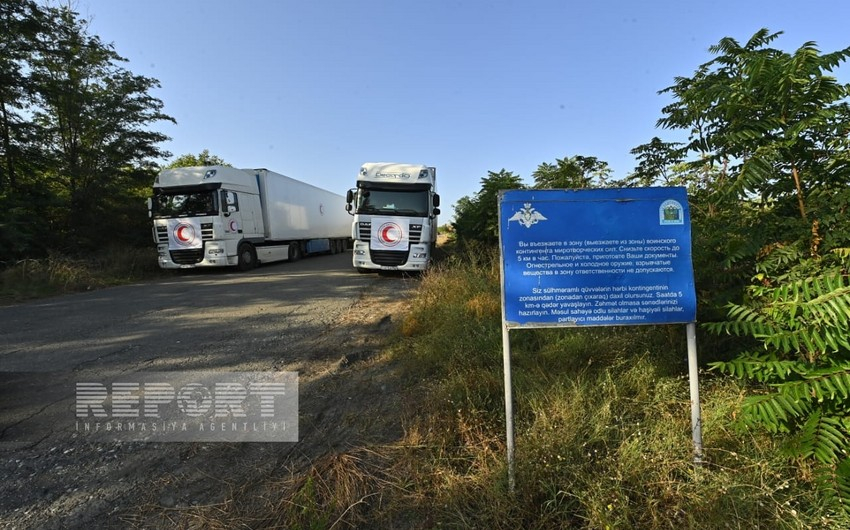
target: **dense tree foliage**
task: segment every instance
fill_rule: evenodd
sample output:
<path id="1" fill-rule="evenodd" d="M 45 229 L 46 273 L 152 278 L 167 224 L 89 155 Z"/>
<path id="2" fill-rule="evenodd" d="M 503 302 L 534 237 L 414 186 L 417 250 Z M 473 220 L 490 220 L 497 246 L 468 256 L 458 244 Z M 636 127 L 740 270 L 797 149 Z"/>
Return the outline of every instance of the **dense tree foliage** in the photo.
<path id="1" fill-rule="evenodd" d="M 467 242 L 476 242 L 492 245 L 498 241 L 498 218 L 497 214 L 499 191 L 503 190 L 527 188 L 520 176 L 504 169 L 497 172 L 490 171 L 481 181 L 481 188 L 474 197 L 462 197 L 455 206 L 455 217 L 454 226 L 458 239 Z M 563 189 L 597 187 L 605 185 L 611 173 L 607 163 L 596 158 L 578 155 L 561 159 L 556 159 L 555 163 L 542 163 L 532 175 L 535 189 L 547 189 L 556 188 Z"/>
<path id="2" fill-rule="evenodd" d="M 694 224 L 703 227 L 697 246 L 706 264 L 715 259 L 713 285 L 749 280 L 749 284 L 737 298 L 729 302 L 727 320 L 708 324 L 709 330 L 755 339 L 762 348 L 748 349 L 732 361 L 714 363 L 715 368 L 764 386 L 744 403 L 743 422 L 785 435 L 788 454 L 795 458 L 810 458 L 819 463 L 824 490 L 850 508 L 850 398 L 850 286 L 846 276 L 850 242 L 848 140 L 850 128 L 849 86 L 841 84 L 829 73 L 850 56 L 850 48 L 822 55 L 811 41 L 790 54 L 768 46 L 781 34 L 762 29 L 743 45 L 728 37 L 710 49 L 717 57 L 699 67 L 692 78 L 679 78 L 667 91 L 675 97 L 659 124 L 691 131 L 687 152 L 700 154 L 693 166 L 706 168 L 703 181 L 694 187 L 694 202 L 708 206 Z M 703 228 L 723 229 L 715 220 L 726 220 L 722 238 L 708 233 Z M 734 261 L 747 267 L 729 267 Z M 725 273 L 726 282 L 717 281 Z"/>
<path id="3" fill-rule="evenodd" d="M 142 243 L 149 235 L 143 202 L 158 160 L 169 155 L 158 147 L 167 137 L 148 128 L 154 123 L 173 120 L 162 112 L 163 103 L 149 94 L 159 84 L 156 80 L 133 74 L 120 65 L 125 61 L 113 48 L 88 33 L 86 23 L 67 7 L 44 7 L 29 0 L 9 0 L 0 6 L 0 100 L 0 228 L 0 249 L 5 259 L 37 256 L 54 249 L 73 253 L 112 243 Z"/>
<path id="4" fill-rule="evenodd" d="M 197 155 L 191 154 L 185 154 L 178 157 L 165 166 L 167 169 L 183 167 L 204 166 L 216 165 L 232 167 L 221 158 L 215 155 L 210 154 L 209 149 L 205 149 Z"/>
<path id="5" fill-rule="evenodd" d="M 557 159 L 554 164 L 548 163 L 540 164 L 532 176 L 534 180 L 534 187 L 538 189 L 579 189 L 605 185 L 611 172 L 607 162 L 601 161 L 594 157 L 587 157 L 578 155 L 569 158 Z"/>
<path id="6" fill-rule="evenodd" d="M 682 162 L 684 155 L 681 142 L 663 142 L 659 137 L 654 137 L 650 142 L 637 147 L 631 150 L 630 154 L 634 155 L 638 163 L 634 171 L 624 180 L 615 184 L 626 187 L 631 186 L 678 185 L 685 182 L 674 168 Z"/>
<path id="7" fill-rule="evenodd" d="M 455 217 L 454 228 L 459 239 L 466 241 L 477 241 L 489 244 L 495 244 L 498 240 L 498 217 L 497 213 L 499 190 L 520 189 L 525 187 L 520 176 L 516 175 L 512 172 L 503 169 L 497 172 L 489 171 L 488 176 L 481 179 L 481 188 L 474 197 L 462 197 L 455 206 Z"/>

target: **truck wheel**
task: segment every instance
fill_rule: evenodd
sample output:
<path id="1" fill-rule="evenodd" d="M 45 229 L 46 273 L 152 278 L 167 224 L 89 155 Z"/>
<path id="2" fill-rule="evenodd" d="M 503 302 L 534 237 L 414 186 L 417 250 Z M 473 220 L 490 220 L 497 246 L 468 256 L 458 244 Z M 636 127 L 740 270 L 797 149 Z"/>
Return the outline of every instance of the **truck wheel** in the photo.
<path id="1" fill-rule="evenodd" d="M 244 243 L 238 247 L 238 255 L 237 268 L 241 271 L 248 271 L 256 267 L 257 263 L 257 257 L 255 248 L 250 243 Z"/>
<path id="2" fill-rule="evenodd" d="M 289 245 L 288 254 L 288 261 L 293 262 L 299 261 L 302 256 L 302 251 L 299 242 L 294 242 Z"/>

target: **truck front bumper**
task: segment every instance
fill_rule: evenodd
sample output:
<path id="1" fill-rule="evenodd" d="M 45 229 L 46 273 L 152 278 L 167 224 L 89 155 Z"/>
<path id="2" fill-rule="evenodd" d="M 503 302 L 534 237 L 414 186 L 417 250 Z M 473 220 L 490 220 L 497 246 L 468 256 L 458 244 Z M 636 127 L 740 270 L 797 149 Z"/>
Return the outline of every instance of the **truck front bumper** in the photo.
<path id="1" fill-rule="evenodd" d="M 236 266 L 238 258 L 236 255 L 231 256 L 227 256 L 224 246 L 214 245 L 215 244 L 205 245 L 200 249 L 176 250 L 169 250 L 168 245 L 158 245 L 158 263 L 161 269 L 185 269 L 201 267 L 211 267 Z"/>
<path id="2" fill-rule="evenodd" d="M 361 269 L 380 270 L 423 271 L 428 268 L 430 260 L 430 249 L 428 244 L 410 244 L 408 251 L 381 251 L 370 249 L 368 241 L 358 241 L 354 241 L 353 254 L 353 266 Z"/>

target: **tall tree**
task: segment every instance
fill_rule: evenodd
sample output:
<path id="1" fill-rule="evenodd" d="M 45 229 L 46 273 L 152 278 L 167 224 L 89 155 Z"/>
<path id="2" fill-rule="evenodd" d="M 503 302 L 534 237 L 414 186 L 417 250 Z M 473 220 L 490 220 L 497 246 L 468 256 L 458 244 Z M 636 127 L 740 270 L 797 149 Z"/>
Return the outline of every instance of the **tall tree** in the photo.
<path id="1" fill-rule="evenodd" d="M 498 241 L 498 195 L 500 190 L 519 189 L 524 188 L 521 178 L 512 172 L 502 169 L 497 172 L 489 171 L 487 176 L 481 179 L 481 188 L 472 198 L 462 197 L 455 206 L 455 220 L 454 225 L 459 241 L 476 241 L 488 244 L 492 244 Z"/>
<path id="2" fill-rule="evenodd" d="M 649 143 L 640 145 L 629 152 L 636 157 L 638 164 L 635 169 L 621 184 L 628 186 L 637 186 L 646 187 L 658 184 L 666 185 L 671 184 L 671 170 L 684 160 L 681 142 L 663 142 L 659 137 L 654 137 Z"/>
<path id="3" fill-rule="evenodd" d="M 167 165 L 166 168 L 172 168 L 215 165 L 226 166 L 230 167 L 230 164 L 226 163 L 223 159 L 215 155 L 211 155 L 208 149 L 205 149 L 197 155 L 191 154 L 185 154 L 178 157 Z"/>
<path id="4" fill-rule="evenodd" d="M 675 84 L 662 91 L 673 95 L 676 101 L 664 109 L 665 116 L 658 122 L 662 127 L 688 129 L 691 133 L 688 150 L 701 153 L 705 160 L 723 165 L 736 175 L 730 189 L 741 196 L 756 195 L 767 201 L 792 201 L 801 220 L 808 221 L 807 194 L 845 185 L 846 172 L 831 171 L 830 162 L 836 153 L 848 150 L 850 107 L 846 102 L 850 85 L 839 84 L 831 71 L 850 56 L 850 47 L 829 54 L 821 54 L 814 43 L 808 41 L 791 54 L 768 46 L 781 34 L 762 29 L 744 44 L 727 37 L 709 49 L 716 57 L 698 68 L 693 77 L 677 79 Z"/>
<path id="5" fill-rule="evenodd" d="M 850 208 L 850 195 L 846 192 L 850 178 L 850 139 L 850 109 L 846 101 L 850 91 L 850 85 L 838 83 L 831 72 L 850 57 L 850 47 L 822 55 L 812 41 L 789 53 L 771 46 L 782 33 L 761 29 L 743 44 L 727 36 L 709 49 L 715 58 L 699 66 L 691 77 L 677 77 L 673 85 L 661 91 L 675 98 L 664 110 L 659 126 L 689 131 L 689 141 L 683 148 L 683 155 L 697 155 L 690 163 L 692 188 L 698 191 L 708 224 L 716 222 L 715 215 L 724 211 L 735 219 L 723 238 L 714 238 L 716 246 L 701 245 L 697 252 L 715 252 L 726 264 L 747 262 L 750 266 L 735 270 L 747 280 L 757 260 L 776 262 L 786 269 L 814 257 L 835 261 L 834 249 L 850 245 L 850 233 L 843 213 Z"/>
<path id="6" fill-rule="evenodd" d="M 594 157 L 588 157 L 577 155 L 570 158 L 556 159 L 555 164 L 547 163 L 542 163 L 532 175 L 534 179 L 534 187 L 540 189 L 575 188 L 585 188 L 604 185 L 611 172 L 607 162 L 601 161 Z"/>
<path id="7" fill-rule="evenodd" d="M 707 252 L 715 252 L 724 269 L 743 258 L 751 266 L 737 273 L 751 284 L 728 306 L 726 321 L 707 325 L 714 332 L 748 337 L 761 346 L 731 361 L 715 363 L 714 368 L 753 382 L 759 390 L 744 401 L 740 417 L 748 426 L 760 426 L 783 437 L 790 457 L 813 460 L 824 492 L 840 500 L 839 508 L 850 512 L 850 340 L 850 283 L 846 280 L 850 259 L 850 228 L 846 213 L 850 207 L 850 165 L 848 159 L 850 126 L 849 85 L 839 84 L 830 72 L 850 57 L 850 47 L 822 55 L 811 41 L 791 53 L 770 47 L 780 34 L 761 29 L 744 44 L 727 37 L 709 49 L 717 57 L 699 67 L 691 78 L 679 78 L 666 91 L 674 97 L 659 125 L 690 131 L 686 152 L 700 155 L 692 164 L 704 181 L 694 202 L 719 206 L 709 215 L 694 218 L 694 226 L 701 239 L 695 246 L 695 262 Z M 719 236 L 705 237 L 712 230 Z M 742 348 L 753 342 L 741 341 Z"/>
<path id="8" fill-rule="evenodd" d="M 44 51 L 32 64 L 32 76 L 39 86 L 35 119 L 42 127 L 41 142 L 51 168 L 45 175 L 54 192 L 65 204 L 64 226 L 70 227 L 74 242 L 95 242 L 99 236 L 93 232 L 110 206 L 110 198 L 127 187 L 127 181 L 150 177 L 147 173 L 155 167 L 155 161 L 169 155 L 157 145 L 168 138 L 164 134 L 147 129 L 152 123 L 174 120 L 162 112 L 163 103 L 149 92 L 160 85 L 155 79 L 134 75 L 119 64 L 125 61 L 113 48 L 87 32 L 87 24 L 68 8 L 51 8 L 53 26 L 49 35 L 38 44 Z"/>
<path id="9" fill-rule="evenodd" d="M 35 2 L 28 0 L 6 0 L 0 4 L 0 152 L 2 156 L 0 163 L 0 194 L 10 197 L 15 192 L 18 182 L 19 164 L 26 159 L 27 139 L 31 134 L 32 124 L 24 117 L 23 112 L 35 90 L 27 67 L 32 61 L 36 53 L 36 36 L 46 31 L 46 14 Z"/>

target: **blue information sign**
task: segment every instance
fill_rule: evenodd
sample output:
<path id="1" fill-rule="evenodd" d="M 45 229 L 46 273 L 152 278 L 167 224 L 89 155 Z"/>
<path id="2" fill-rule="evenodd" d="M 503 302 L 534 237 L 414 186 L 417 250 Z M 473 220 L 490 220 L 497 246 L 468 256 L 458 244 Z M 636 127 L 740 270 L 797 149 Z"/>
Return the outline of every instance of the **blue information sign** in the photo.
<path id="1" fill-rule="evenodd" d="M 503 290 L 506 327 L 525 327 L 592 326 L 689 323 L 696 320 L 696 299 L 693 276 L 689 211 L 686 190 L 680 187 L 558 190 L 513 190 L 501 192 L 499 200 L 500 241 L 503 265 Z"/>

